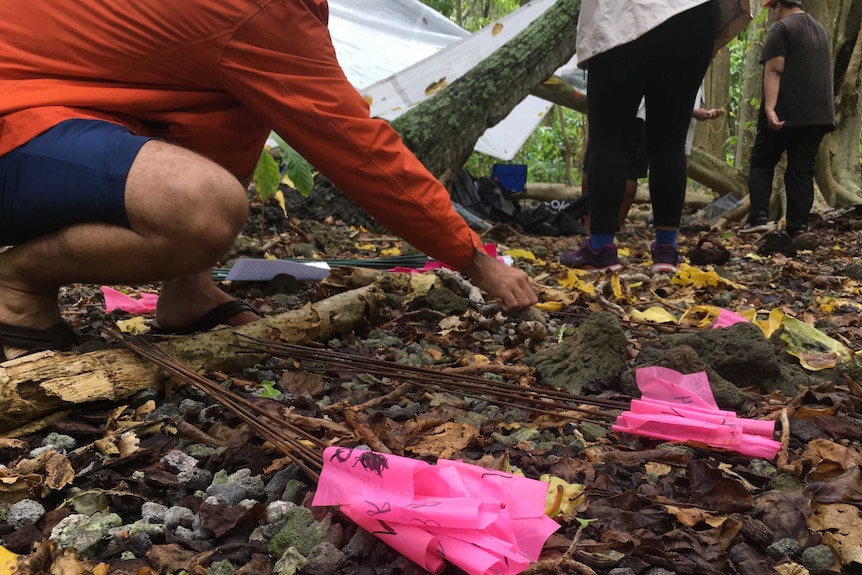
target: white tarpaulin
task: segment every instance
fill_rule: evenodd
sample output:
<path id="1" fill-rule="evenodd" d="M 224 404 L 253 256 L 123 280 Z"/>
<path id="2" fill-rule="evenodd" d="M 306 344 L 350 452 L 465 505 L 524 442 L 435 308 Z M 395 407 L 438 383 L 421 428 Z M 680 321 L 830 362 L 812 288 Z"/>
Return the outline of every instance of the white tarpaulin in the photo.
<path id="1" fill-rule="evenodd" d="M 330 0 L 330 29 L 338 58 L 349 79 L 371 104 L 372 116 L 393 120 L 434 93 L 435 89 L 450 84 L 472 68 L 513 37 L 553 4 L 555 0 L 535 0 L 472 35 L 417 0 Z M 502 122 L 485 132 L 474 149 L 503 160 L 511 160 L 550 108 L 552 103 L 531 96 L 519 104 Z"/>

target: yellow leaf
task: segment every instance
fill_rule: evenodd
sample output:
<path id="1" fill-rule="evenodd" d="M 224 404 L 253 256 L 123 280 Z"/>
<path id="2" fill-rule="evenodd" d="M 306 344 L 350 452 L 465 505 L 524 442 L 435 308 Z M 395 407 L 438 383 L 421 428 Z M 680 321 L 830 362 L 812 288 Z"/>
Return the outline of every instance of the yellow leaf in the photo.
<path id="1" fill-rule="evenodd" d="M 535 255 L 531 252 L 527 250 L 521 249 L 513 249 L 504 251 L 504 255 L 508 255 L 514 258 L 527 259 L 525 260 L 535 261 L 536 259 Z"/>
<path id="2" fill-rule="evenodd" d="M 402 252 L 400 248 L 397 247 L 388 248 L 380 251 L 380 255 L 385 257 L 401 255 Z"/>
<path id="3" fill-rule="evenodd" d="M 689 307 L 678 322 L 682 325 L 693 325 L 701 329 L 705 329 L 712 325 L 717 318 L 721 308 L 716 306 L 702 305 Z"/>
<path id="4" fill-rule="evenodd" d="M 546 500 L 545 512 L 550 517 L 554 517 L 561 514 L 566 515 L 573 513 L 584 498 L 584 486 L 580 484 L 571 484 L 558 477 L 547 474 L 540 476 L 540 480 L 549 484 Z"/>
<path id="5" fill-rule="evenodd" d="M 544 311 L 551 312 L 555 312 L 561 310 L 564 306 L 562 302 L 539 302 L 533 306 Z"/>
<path id="6" fill-rule="evenodd" d="M 677 323 L 676 318 L 668 311 L 664 308 L 657 306 L 653 306 L 642 312 L 635 309 L 631 311 L 631 318 L 637 321 L 645 321 L 662 324 L 665 323 Z"/>
<path id="7" fill-rule="evenodd" d="M 411 280 L 411 287 L 414 295 L 419 296 L 427 294 L 438 282 L 438 276 L 430 273 L 412 275 Z"/>
<path id="8" fill-rule="evenodd" d="M 785 331 L 780 338 L 788 345 L 787 352 L 800 359 L 802 366 L 812 371 L 817 371 L 834 367 L 840 362 L 851 359 L 853 354 L 845 345 L 817 329 L 789 316 L 785 316 L 781 324 Z"/>
<path id="9" fill-rule="evenodd" d="M 18 561 L 19 555 L 15 554 L 4 547 L 0 546 L 0 575 L 8 575 L 14 573 L 18 570 Z"/>
<path id="10" fill-rule="evenodd" d="M 275 199 L 282 210 L 285 217 L 287 217 L 286 204 L 284 196 L 282 191 L 278 190 L 274 195 Z M 291 183 L 291 188 L 296 188 Z"/>
<path id="11" fill-rule="evenodd" d="M 631 250 L 628 248 L 624 247 L 620 247 L 619 249 L 618 247 L 618 255 L 626 257 L 631 255 Z"/>
<path id="12" fill-rule="evenodd" d="M 128 333 L 132 335 L 136 335 L 144 333 L 150 330 L 150 328 L 144 321 L 143 316 L 136 316 L 127 320 L 120 320 L 115 323 L 123 333 Z"/>
<path id="13" fill-rule="evenodd" d="M 767 320 L 752 320 L 752 322 L 760 328 L 766 338 L 770 338 L 775 331 L 781 326 L 785 315 L 781 309 L 777 308 L 771 310 Z"/>
<path id="14" fill-rule="evenodd" d="M 368 243 L 364 244 L 359 243 L 355 243 L 354 248 L 358 250 L 372 251 L 376 251 L 377 247 L 375 244 Z"/>
<path id="15" fill-rule="evenodd" d="M 587 274 L 582 270 L 569 269 L 566 278 L 561 282 L 561 286 L 571 290 L 578 290 L 588 294 L 594 294 L 596 290 L 594 285 L 585 283 L 579 276 Z"/>
<path id="16" fill-rule="evenodd" d="M 745 286 L 735 283 L 720 276 L 713 270 L 705 271 L 693 266 L 683 263 L 672 279 L 672 283 L 684 286 L 705 287 L 714 287 L 720 285 L 724 285 L 738 289 L 744 289 Z"/>
<path id="17" fill-rule="evenodd" d="M 623 292 L 621 283 L 619 277 L 615 273 L 611 278 L 611 284 L 614 295 L 617 300 L 623 299 Z"/>

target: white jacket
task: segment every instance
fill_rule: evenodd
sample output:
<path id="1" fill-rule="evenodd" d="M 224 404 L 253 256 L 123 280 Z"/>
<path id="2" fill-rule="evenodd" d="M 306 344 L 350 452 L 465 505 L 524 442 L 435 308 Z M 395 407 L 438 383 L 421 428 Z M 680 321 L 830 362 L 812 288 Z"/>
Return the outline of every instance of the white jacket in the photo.
<path id="1" fill-rule="evenodd" d="M 694 7 L 705 3 L 710 0 L 582 0 L 577 30 L 577 50 L 579 67 L 585 68 L 591 57 L 632 41 L 676 15 Z"/>

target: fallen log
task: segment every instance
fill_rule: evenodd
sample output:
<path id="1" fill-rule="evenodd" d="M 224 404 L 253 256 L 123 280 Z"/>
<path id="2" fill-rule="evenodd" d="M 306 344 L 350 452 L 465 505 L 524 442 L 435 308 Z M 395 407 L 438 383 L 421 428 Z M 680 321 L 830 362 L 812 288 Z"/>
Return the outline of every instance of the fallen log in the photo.
<path id="1" fill-rule="evenodd" d="M 120 401 L 143 389 L 162 387 L 166 378 L 158 368 L 125 349 L 105 349 L 82 354 L 47 352 L 26 356 L 0 364 L 0 434 L 75 405 L 96 401 Z M 185 336 L 169 337 L 158 344 L 195 370 L 232 372 L 253 365 L 263 359 L 258 354 L 239 353 L 233 347 L 239 335 L 294 344 L 305 344 L 326 339 L 346 332 L 378 318 L 386 294 L 376 283 L 339 294 L 313 304 L 241 326 Z"/>

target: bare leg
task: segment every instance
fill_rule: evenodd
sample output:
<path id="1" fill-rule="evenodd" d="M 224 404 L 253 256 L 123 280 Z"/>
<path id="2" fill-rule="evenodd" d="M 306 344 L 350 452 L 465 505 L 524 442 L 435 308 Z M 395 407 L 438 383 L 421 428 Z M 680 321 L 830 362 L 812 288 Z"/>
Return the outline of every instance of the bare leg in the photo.
<path id="1" fill-rule="evenodd" d="M 217 304 L 231 299 L 208 279 L 209 270 L 230 247 L 246 219 L 248 207 L 244 189 L 232 175 L 209 160 L 184 149 L 160 141 L 150 141 L 143 146 L 130 169 L 126 184 L 126 207 L 131 229 L 100 223 L 77 224 L 19 245 L 0 255 L 0 322 L 41 329 L 54 325 L 60 318 L 57 297 L 59 286 L 71 283 L 128 284 L 167 280 L 157 313 L 166 328 L 188 324 Z M 235 317 L 238 323 L 258 318 L 249 312 L 247 318 Z M 17 350 L 7 350 L 7 357 L 14 357 Z"/>

